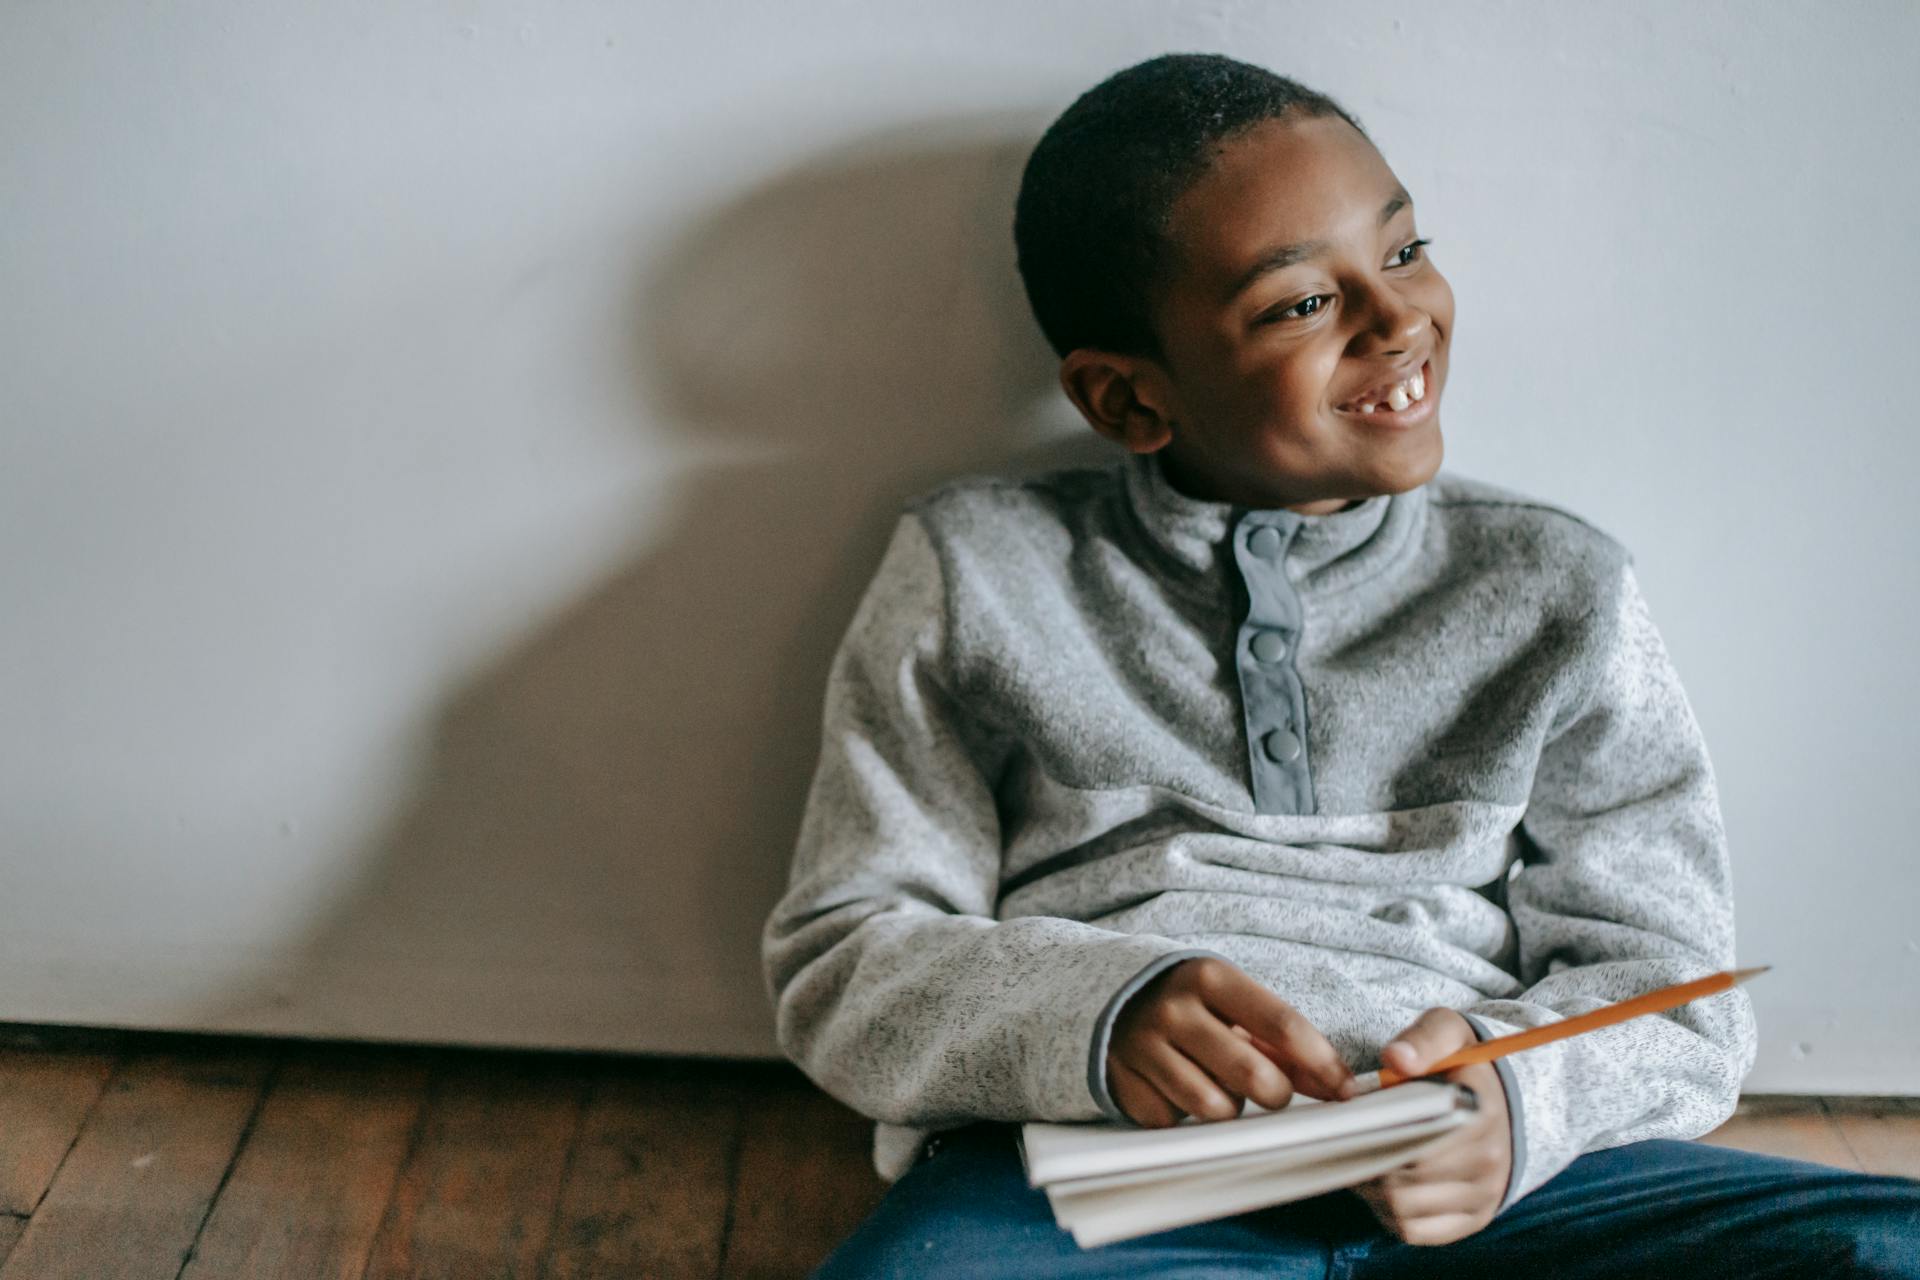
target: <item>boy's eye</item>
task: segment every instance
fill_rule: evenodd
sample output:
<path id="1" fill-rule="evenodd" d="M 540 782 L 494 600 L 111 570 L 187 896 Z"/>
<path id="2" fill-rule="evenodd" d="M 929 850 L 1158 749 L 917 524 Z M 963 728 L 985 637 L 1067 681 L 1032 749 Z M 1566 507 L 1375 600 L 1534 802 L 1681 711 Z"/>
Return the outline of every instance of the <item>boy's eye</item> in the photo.
<path id="1" fill-rule="evenodd" d="M 1331 299 L 1331 295 L 1312 295 L 1291 306 L 1269 313 L 1266 319 L 1273 320 L 1288 318 L 1307 318 L 1319 312 Z"/>
<path id="2" fill-rule="evenodd" d="M 1398 250 L 1393 261 L 1390 265 L 1397 266 L 1407 266 L 1421 259 L 1423 248 L 1431 243 L 1431 239 L 1415 239 Z"/>

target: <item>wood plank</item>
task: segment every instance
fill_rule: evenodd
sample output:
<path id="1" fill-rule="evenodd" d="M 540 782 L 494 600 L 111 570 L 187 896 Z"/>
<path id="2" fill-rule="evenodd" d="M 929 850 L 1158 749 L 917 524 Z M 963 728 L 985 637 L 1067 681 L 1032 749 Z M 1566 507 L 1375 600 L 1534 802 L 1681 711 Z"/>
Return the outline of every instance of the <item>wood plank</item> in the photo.
<path id="1" fill-rule="evenodd" d="M 243 1276 L 253 1280 L 359 1280 L 422 1114 L 431 1065 L 429 1054 L 387 1046 L 306 1045 L 279 1071 L 181 1280 L 221 1280 Z"/>
<path id="2" fill-rule="evenodd" d="M 789 1066 L 770 1072 L 751 1096 L 743 1118 L 743 1131 L 723 1271 L 723 1280 L 765 1280 L 806 1276 L 875 1209 L 887 1188 L 872 1166 L 873 1123 L 818 1089 L 796 1069 Z"/>
<path id="3" fill-rule="evenodd" d="M 126 1045 L 128 1037 L 142 1034 L 117 1028 L 108 1028 L 8 1022 L 0 1022 L 0 1047 L 67 1052 L 107 1053 L 117 1056 Z"/>
<path id="4" fill-rule="evenodd" d="M 1920 1179 L 1920 1099 L 1891 1097 L 1829 1097 L 1823 1100 L 1838 1130 L 1866 1172 Z"/>
<path id="5" fill-rule="evenodd" d="M 36 1212 L 0 1271 L 1 1280 L 175 1280 L 238 1149 L 276 1058 L 273 1047 L 216 1041 L 183 1042 L 164 1051 L 130 1051 L 108 1083 Z"/>
<path id="6" fill-rule="evenodd" d="M 0 1280 L 174 1280 L 217 1280 L 224 1276 L 326 1278 L 462 1277 L 519 1276 L 561 1280 L 624 1274 L 752 1280 L 806 1275 L 873 1210 L 887 1189 L 870 1168 L 871 1123 L 834 1101 L 786 1063 L 551 1055 L 157 1035 L 51 1042 L 0 1024 L 0 1189 L 39 1210 L 30 1217 L 0 1208 Z M 1881 1173 L 1920 1178 L 1920 1099 L 1754 1096 L 1703 1142 Z"/>
<path id="7" fill-rule="evenodd" d="M 483 1280 L 487 1277 L 535 1277 L 546 1250 L 570 1150 L 574 1143 L 591 1074 L 573 1055 L 532 1055 L 453 1050 L 436 1067 L 417 1144 L 404 1167 L 377 1233 L 365 1280 Z"/>
<path id="8" fill-rule="evenodd" d="M 117 1049 L 76 1050 L 52 1048 L 0 1047 L 0 1182 L 0 1213 L 30 1215 L 39 1204 L 81 1130 L 84 1120 L 99 1099 L 119 1055 Z"/>
<path id="9" fill-rule="evenodd" d="M 561 1203 L 544 1280 L 575 1280 L 618 1275 L 710 1278 L 719 1273 L 740 1111 L 755 1082 L 734 1065 L 696 1060 L 623 1059 L 601 1065 Z"/>
<path id="10" fill-rule="evenodd" d="M 1818 1097 L 1770 1096 L 1743 1096 L 1733 1117 L 1716 1130 L 1698 1140 L 1710 1144 L 1858 1170 L 1859 1164 Z"/>

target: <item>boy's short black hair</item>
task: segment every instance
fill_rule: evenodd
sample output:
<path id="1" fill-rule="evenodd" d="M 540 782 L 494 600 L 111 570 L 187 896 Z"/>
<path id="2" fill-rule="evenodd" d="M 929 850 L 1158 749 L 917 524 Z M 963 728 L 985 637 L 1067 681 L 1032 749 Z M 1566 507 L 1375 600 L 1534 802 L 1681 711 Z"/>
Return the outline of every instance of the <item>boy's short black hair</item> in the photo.
<path id="1" fill-rule="evenodd" d="M 1158 358 L 1162 352 L 1151 322 L 1151 303 L 1172 262 L 1167 234 L 1172 205 L 1204 173 L 1223 143 L 1248 127 L 1290 115 L 1339 116 L 1364 134 L 1359 122 L 1331 99 L 1272 71 L 1218 54 L 1164 54 L 1117 72 L 1080 96 L 1049 126 L 1027 160 L 1015 206 L 1014 231 L 1018 267 L 1039 326 L 1060 357 L 1083 347 Z"/>

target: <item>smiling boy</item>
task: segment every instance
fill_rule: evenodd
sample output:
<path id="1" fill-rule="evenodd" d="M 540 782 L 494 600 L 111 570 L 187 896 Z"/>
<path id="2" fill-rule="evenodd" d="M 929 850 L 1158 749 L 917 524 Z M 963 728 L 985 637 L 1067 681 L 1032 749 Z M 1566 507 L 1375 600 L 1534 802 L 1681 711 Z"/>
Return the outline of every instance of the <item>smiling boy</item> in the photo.
<path id="1" fill-rule="evenodd" d="M 1158 291 L 1154 337 L 1135 355 L 1079 346 L 1065 351 L 1060 378 L 1090 424 L 1136 453 L 1159 451 L 1166 478 L 1180 492 L 1247 507 L 1285 507 L 1305 515 L 1324 515 L 1378 494 L 1403 492 L 1429 481 L 1443 461 L 1438 406 L 1445 381 L 1453 315 L 1452 292 L 1416 234 L 1413 201 L 1365 135 L 1339 114 L 1254 124 L 1173 204 L 1168 218 L 1166 280 Z"/>
<path id="2" fill-rule="evenodd" d="M 1268 71 L 1216 55 L 1168 55 L 1118 73 L 1074 102 L 1034 148 L 1015 211 L 1021 273 L 1067 394 L 1091 426 L 1126 450 L 1114 466 L 952 481 L 909 504 L 832 665 L 822 743 L 786 893 L 769 918 L 762 945 L 781 1047 L 825 1090 L 876 1120 L 875 1168 L 896 1185 L 821 1270 L 826 1275 L 1273 1275 L 1440 1276 L 1479 1264 L 1555 1276 L 1659 1274 L 1684 1250 L 1711 1249 L 1696 1275 L 1805 1264 L 1809 1275 L 1920 1275 L 1920 1185 L 1687 1143 L 1729 1116 L 1756 1049 L 1752 1010 L 1740 990 L 1448 1074 L 1480 1095 L 1481 1114 L 1423 1160 L 1351 1191 L 1079 1252 L 1023 1177 L 1013 1138 L 1020 1121 L 1111 1119 L 1155 1126 L 1346 1094 L 1353 1072 L 1386 1063 L 1415 1072 L 1460 1046 L 1732 966 L 1730 866 L 1706 747 L 1619 542 L 1558 506 L 1439 470 L 1453 298 L 1416 227 L 1414 201 L 1356 122 L 1332 101 Z"/>

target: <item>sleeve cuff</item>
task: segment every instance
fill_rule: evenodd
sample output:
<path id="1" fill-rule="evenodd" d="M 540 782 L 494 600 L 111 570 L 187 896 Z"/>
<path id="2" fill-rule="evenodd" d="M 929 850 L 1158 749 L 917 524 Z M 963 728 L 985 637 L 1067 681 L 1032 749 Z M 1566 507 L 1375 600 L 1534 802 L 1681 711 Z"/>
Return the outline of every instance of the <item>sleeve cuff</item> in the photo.
<path id="1" fill-rule="evenodd" d="M 1521 1186 L 1526 1153 L 1524 1111 L 1517 1080 L 1505 1058 L 1498 1058 L 1492 1064 L 1496 1069 L 1505 1095 L 1512 1142 L 1512 1158 L 1509 1181 L 1495 1216 L 1505 1211 L 1518 1198 L 1514 1191 Z M 1462 1011 L 1462 1015 L 1470 1024 L 1481 1042 L 1493 1037 L 1491 1031 L 1477 1015 Z"/>
<path id="2" fill-rule="evenodd" d="M 1112 1097 L 1107 1084 L 1105 1065 L 1112 1027 L 1126 1001 L 1150 980 L 1179 961 L 1202 956 L 1227 959 L 1216 952 L 1204 949 L 1187 949 L 1167 953 L 1156 957 L 1131 977 L 1109 1000 L 1095 1021 L 1088 1060 L 1087 1077 L 1089 1091 L 1102 1112 L 1111 1121 L 1137 1127 L 1136 1123 L 1122 1111 Z"/>

